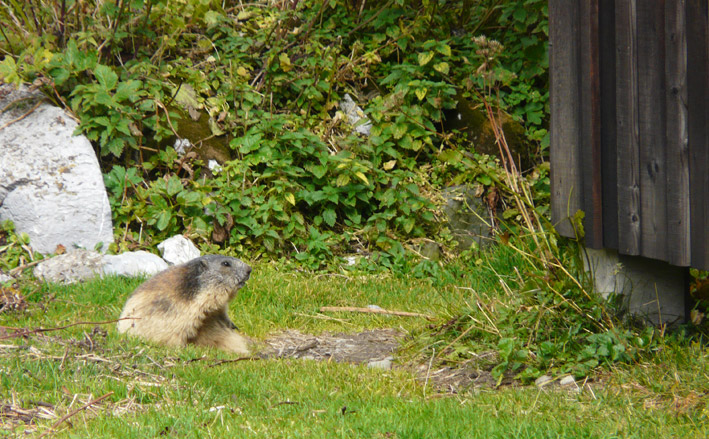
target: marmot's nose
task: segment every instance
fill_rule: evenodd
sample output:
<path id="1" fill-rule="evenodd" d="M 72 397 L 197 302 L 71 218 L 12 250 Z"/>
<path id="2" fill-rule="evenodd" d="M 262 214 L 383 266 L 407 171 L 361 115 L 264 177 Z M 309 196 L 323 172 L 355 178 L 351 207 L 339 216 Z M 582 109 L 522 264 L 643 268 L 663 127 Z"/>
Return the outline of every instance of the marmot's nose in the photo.
<path id="1" fill-rule="evenodd" d="M 252 269 L 251 267 L 247 265 L 246 268 L 246 277 L 249 278 L 251 273 Z"/>

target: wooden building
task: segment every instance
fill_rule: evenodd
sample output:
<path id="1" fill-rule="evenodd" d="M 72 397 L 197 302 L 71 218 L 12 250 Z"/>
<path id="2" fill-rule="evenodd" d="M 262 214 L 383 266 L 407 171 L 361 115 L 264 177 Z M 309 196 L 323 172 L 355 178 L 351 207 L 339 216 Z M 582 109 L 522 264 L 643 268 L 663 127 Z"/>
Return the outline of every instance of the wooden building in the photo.
<path id="1" fill-rule="evenodd" d="M 560 234 L 571 237 L 576 234 L 570 218 L 580 209 L 586 214 L 583 223 L 587 248 L 616 249 L 620 255 L 635 255 L 667 262 L 674 266 L 709 270 L 709 63 L 708 0 L 549 0 L 551 136 L 552 215 Z"/>

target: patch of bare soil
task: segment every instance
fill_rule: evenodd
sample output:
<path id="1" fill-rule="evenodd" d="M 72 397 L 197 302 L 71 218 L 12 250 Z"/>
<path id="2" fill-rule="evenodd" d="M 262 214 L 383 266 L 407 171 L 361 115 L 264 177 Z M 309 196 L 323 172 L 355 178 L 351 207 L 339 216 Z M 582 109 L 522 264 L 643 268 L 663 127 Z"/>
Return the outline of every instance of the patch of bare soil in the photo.
<path id="1" fill-rule="evenodd" d="M 393 358 L 405 334 L 393 329 L 378 329 L 351 334 L 338 333 L 317 335 L 305 334 L 295 330 L 286 330 L 264 341 L 268 347 L 260 353 L 262 358 L 296 358 L 364 364 L 371 364 Z M 444 393 L 457 393 L 473 388 L 494 388 L 497 383 L 490 373 L 490 367 L 485 365 L 492 363 L 494 352 L 481 354 L 477 359 L 454 365 L 438 365 L 434 364 L 406 365 L 397 364 L 392 366 L 411 370 L 422 384 Z M 504 378 L 501 385 L 517 385 L 512 378 Z"/>
<path id="2" fill-rule="evenodd" d="M 265 358 L 298 358 L 320 360 L 330 360 L 340 362 L 348 362 L 357 364 L 383 360 L 391 355 L 398 347 L 403 334 L 393 329 L 378 329 L 352 334 L 343 334 L 345 333 L 316 335 L 304 334 L 294 330 L 287 330 L 265 341 L 269 347 L 260 354 Z"/>

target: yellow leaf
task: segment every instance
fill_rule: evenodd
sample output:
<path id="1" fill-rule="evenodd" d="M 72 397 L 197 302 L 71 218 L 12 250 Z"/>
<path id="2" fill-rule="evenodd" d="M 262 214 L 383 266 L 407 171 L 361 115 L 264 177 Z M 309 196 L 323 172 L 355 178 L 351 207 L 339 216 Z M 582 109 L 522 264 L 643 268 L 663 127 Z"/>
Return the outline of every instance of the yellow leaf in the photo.
<path id="1" fill-rule="evenodd" d="M 384 163 L 383 165 L 383 169 L 385 170 L 389 170 L 393 169 L 397 162 L 396 160 L 391 160 L 389 161 Z"/>
<path id="2" fill-rule="evenodd" d="M 346 186 L 350 181 L 350 177 L 346 174 L 340 174 L 337 179 L 336 182 L 337 186 L 342 187 L 342 186 Z"/>
<path id="3" fill-rule="evenodd" d="M 369 185 L 369 182 L 367 178 L 361 171 L 357 171 L 356 173 L 355 171 L 355 176 L 357 177 L 361 180 L 366 184 Z"/>
<path id="4" fill-rule="evenodd" d="M 435 54 L 431 51 L 427 51 L 429 52 L 423 52 L 418 54 L 418 61 L 420 66 L 423 66 L 430 62 L 434 55 Z"/>
<path id="5" fill-rule="evenodd" d="M 293 194 L 291 193 L 286 193 L 285 195 L 285 199 L 291 204 L 294 206 L 295 206 L 295 198 Z"/>
<path id="6" fill-rule="evenodd" d="M 419 100 L 423 100 L 425 97 L 427 93 L 427 88 L 420 88 L 415 90 L 415 93 Z"/>
<path id="7" fill-rule="evenodd" d="M 291 61 L 286 53 L 285 54 L 284 52 L 279 55 L 279 59 L 281 67 L 284 72 L 288 72 L 292 67 Z"/>
<path id="8" fill-rule="evenodd" d="M 241 76 L 244 77 L 248 78 L 249 77 L 249 73 L 248 72 L 243 66 L 241 66 L 237 68 L 236 73 Z"/>
<path id="9" fill-rule="evenodd" d="M 438 63 L 433 66 L 435 70 L 443 74 L 448 74 L 449 70 L 449 66 L 448 63 L 444 62 L 440 62 L 442 63 Z"/>

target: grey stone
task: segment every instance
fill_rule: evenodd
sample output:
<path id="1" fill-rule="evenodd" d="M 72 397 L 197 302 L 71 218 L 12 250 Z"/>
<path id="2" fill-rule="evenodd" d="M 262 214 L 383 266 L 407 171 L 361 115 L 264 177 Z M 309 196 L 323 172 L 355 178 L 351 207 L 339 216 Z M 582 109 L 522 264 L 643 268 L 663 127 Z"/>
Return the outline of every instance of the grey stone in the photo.
<path id="1" fill-rule="evenodd" d="M 157 247 L 160 251 L 163 259 L 170 265 L 178 265 L 189 261 L 200 256 L 200 251 L 190 240 L 180 235 L 176 235 L 160 243 Z"/>
<path id="2" fill-rule="evenodd" d="M 366 367 L 375 369 L 388 370 L 392 368 L 392 365 L 394 358 L 390 356 L 380 360 L 369 361 Z"/>
<path id="3" fill-rule="evenodd" d="M 586 271 L 590 271 L 594 280 L 594 291 L 605 297 L 614 294 L 620 297 L 628 311 L 654 325 L 664 324 L 673 325 L 683 322 L 686 318 L 685 306 L 688 270 L 686 267 L 677 267 L 665 262 L 637 256 L 620 255 L 617 251 L 608 249 L 582 249 L 582 255 Z"/>
<path id="4" fill-rule="evenodd" d="M 475 196 L 472 188 L 464 185 L 447 188 L 443 191 L 443 196 L 446 201 L 443 211 L 452 234 L 458 243 L 458 249 L 463 250 L 470 249 L 474 244 L 483 247 L 494 242 L 492 238 L 491 212 L 479 197 Z"/>
<path id="5" fill-rule="evenodd" d="M 544 375 L 539 377 L 535 380 L 535 385 L 538 387 L 543 387 L 551 383 L 552 381 L 552 377 L 548 375 Z"/>
<path id="6" fill-rule="evenodd" d="M 368 136 L 370 135 L 372 124 L 366 117 L 363 111 L 354 101 L 349 94 L 345 94 L 342 101 L 339 104 L 340 110 L 344 112 L 349 123 L 355 127 L 355 132 Z"/>
<path id="7" fill-rule="evenodd" d="M 90 279 L 103 273 L 103 256 L 100 252 L 89 250 L 78 249 L 68 253 L 56 256 L 43 261 L 35 267 L 34 272 L 35 276 L 47 282 L 56 283 L 69 284 Z"/>
<path id="8" fill-rule="evenodd" d="M 12 85 L 0 85 L 0 108 L 7 109 L 0 114 L 0 194 L 0 221 L 12 220 L 18 232 L 26 232 L 30 237 L 30 244 L 34 250 L 45 254 L 54 252 L 59 244 L 69 249 L 77 247 L 95 250 L 99 243 L 104 250 L 113 240 L 113 232 L 110 207 L 103 180 L 95 153 L 88 139 L 74 134 L 78 124 L 63 110 L 43 101 L 43 94 L 23 88 L 16 90 Z"/>
<path id="9" fill-rule="evenodd" d="M 159 272 L 168 268 L 168 264 L 162 259 L 156 255 L 145 251 L 138 251 L 134 252 L 128 252 L 118 255 L 105 255 L 103 259 L 104 263 L 103 268 L 104 275 L 116 275 L 133 277 L 138 276 L 151 276 Z"/>
<path id="10" fill-rule="evenodd" d="M 0 273 L 0 284 L 2 284 L 8 282 L 14 282 L 15 279 L 11 276 L 7 275 L 3 273 Z"/>

